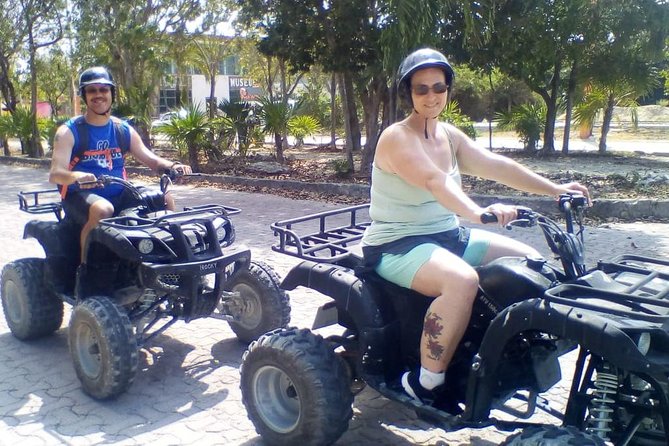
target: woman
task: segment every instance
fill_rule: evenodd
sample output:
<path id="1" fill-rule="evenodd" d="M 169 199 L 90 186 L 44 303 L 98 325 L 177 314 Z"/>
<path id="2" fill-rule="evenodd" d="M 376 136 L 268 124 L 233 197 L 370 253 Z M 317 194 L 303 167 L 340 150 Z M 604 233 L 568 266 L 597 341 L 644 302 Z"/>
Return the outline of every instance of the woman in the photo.
<path id="1" fill-rule="evenodd" d="M 488 212 L 495 214 L 500 224 L 505 225 L 516 218 L 516 207 L 496 203 L 485 208 L 478 205 L 462 191 L 460 179 L 462 173 L 493 180 L 522 191 L 555 196 L 565 193 L 581 193 L 590 199 L 587 188 L 575 182 L 561 185 L 551 182 L 510 159 L 481 148 L 462 132 L 448 123 L 439 122 L 438 117 L 446 105 L 456 75 L 443 53 L 425 47 L 412 53 L 400 64 L 398 92 L 401 100 L 412 108 L 409 117 L 386 128 L 378 141 L 372 172 L 370 216 L 372 221 L 362 240 L 365 263 L 386 280 L 434 298 L 425 316 L 420 348 L 421 369 L 407 372 L 402 377 L 403 388 L 411 397 L 426 403 L 432 402 L 433 389 L 444 383 L 446 368 L 467 326 L 478 287 L 478 277 L 474 267 L 503 256 L 539 255 L 534 249 L 520 242 L 486 231 L 461 227 L 459 217 L 479 223 L 483 213 Z"/>

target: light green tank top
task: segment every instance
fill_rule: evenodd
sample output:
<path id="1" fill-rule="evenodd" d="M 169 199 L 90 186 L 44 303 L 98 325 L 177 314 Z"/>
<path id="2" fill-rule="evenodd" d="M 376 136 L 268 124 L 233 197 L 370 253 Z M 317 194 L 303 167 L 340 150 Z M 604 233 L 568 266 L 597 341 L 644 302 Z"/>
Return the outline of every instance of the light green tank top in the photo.
<path id="1" fill-rule="evenodd" d="M 364 234 L 361 244 L 375 246 L 394 241 L 407 236 L 416 235 L 433 234 L 453 229 L 459 226 L 459 220 L 455 213 L 439 204 L 431 193 L 424 189 L 411 185 L 395 174 L 386 172 L 373 165 L 372 170 L 372 178 L 370 191 L 371 201 L 369 213 L 372 220 Z M 457 184 L 461 186 L 461 177 L 451 142 L 453 165 L 449 175 Z"/>

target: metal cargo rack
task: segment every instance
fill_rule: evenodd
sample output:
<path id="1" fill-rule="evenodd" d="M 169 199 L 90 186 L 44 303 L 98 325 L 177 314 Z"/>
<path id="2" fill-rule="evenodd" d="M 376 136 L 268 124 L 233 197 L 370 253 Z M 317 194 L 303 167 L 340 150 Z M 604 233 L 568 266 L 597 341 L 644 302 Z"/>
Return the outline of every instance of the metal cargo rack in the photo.
<path id="1" fill-rule="evenodd" d="M 277 222 L 272 224 L 271 227 L 278 238 L 278 243 L 271 246 L 274 251 L 286 254 L 307 260 L 328 263 L 336 263 L 352 255 L 352 246 L 357 245 L 370 221 L 368 213 L 369 204 L 363 204 L 330 211 L 323 212 Z M 298 231 L 307 231 L 306 235 L 298 234 Z"/>
<path id="2" fill-rule="evenodd" d="M 18 193 L 19 207 L 21 211 L 31 214 L 35 214 L 54 213 L 59 221 L 62 219 L 62 207 L 59 189 L 50 189 L 48 190 L 26 191 L 27 192 L 21 191 Z"/>
<path id="3" fill-rule="evenodd" d="M 548 290 L 545 294 L 545 298 L 549 301 L 574 307 L 654 323 L 665 324 L 669 319 L 669 261 L 648 257 L 633 255 L 620 255 L 609 261 L 600 261 L 595 271 L 605 275 L 609 278 L 603 281 L 601 286 L 577 283 L 562 284 Z"/>

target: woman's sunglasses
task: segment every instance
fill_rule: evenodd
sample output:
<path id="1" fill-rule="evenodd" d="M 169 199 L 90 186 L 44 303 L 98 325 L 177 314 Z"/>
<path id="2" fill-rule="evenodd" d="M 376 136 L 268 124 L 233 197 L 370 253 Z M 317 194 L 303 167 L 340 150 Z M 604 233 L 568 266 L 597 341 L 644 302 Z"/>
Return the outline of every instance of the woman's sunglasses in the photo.
<path id="1" fill-rule="evenodd" d="M 431 90 L 436 94 L 441 94 L 445 93 L 448 89 L 448 84 L 440 82 L 430 86 L 423 84 L 416 85 L 411 87 L 413 93 L 419 96 L 427 95 Z"/>

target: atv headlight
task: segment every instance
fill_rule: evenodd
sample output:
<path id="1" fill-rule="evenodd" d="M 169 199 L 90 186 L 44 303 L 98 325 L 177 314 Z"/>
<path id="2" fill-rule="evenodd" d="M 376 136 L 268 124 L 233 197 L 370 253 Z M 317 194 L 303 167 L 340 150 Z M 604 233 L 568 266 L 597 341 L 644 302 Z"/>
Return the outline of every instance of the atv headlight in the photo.
<path id="1" fill-rule="evenodd" d="M 154 244 L 152 240 L 148 239 L 143 239 L 139 241 L 138 246 L 138 250 L 143 254 L 147 254 L 151 253 L 154 249 Z"/>
<path id="2" fill-rule="evenodd" d="M 217 228 L 216 227 L 216 232 L 217 240 L 220 240 L 218 241 L 224 240 L 227 235 L 227 231 L 226 230 L 225 225 L 222 225 Z"/>

